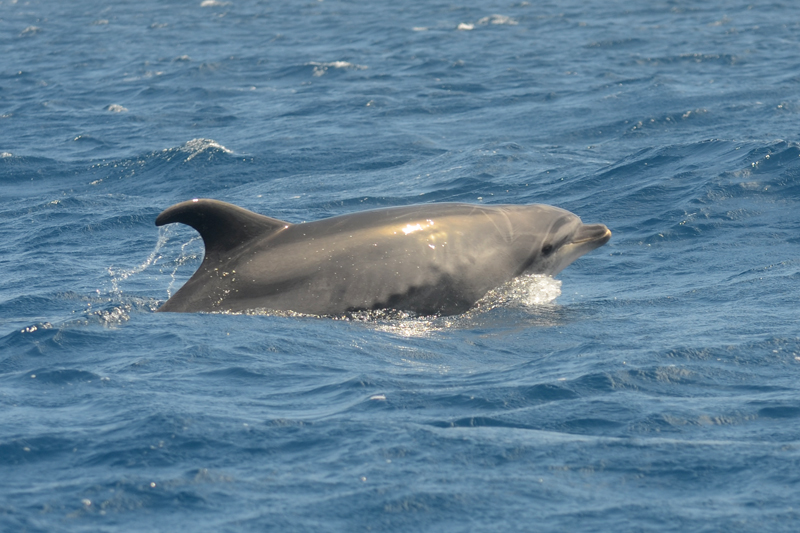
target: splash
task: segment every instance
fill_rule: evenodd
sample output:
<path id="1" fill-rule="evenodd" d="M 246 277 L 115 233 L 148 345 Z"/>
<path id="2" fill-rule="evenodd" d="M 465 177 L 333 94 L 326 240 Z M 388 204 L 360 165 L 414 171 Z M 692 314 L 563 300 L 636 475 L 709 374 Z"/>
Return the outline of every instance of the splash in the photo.
<path id="1" fill-rule="evenodd" d="M 133 268 L 125 269 L 116 269 L 113 265 L 108 267 L 111 287 L 107 294 L 97 290 L 97 294 L 87 298 L 86 308 L 81 319 L 66 324 L 81 324 L 98 323 L 104 326 L 116 326 L 129 320 L 131 311 L 147 310 L 155 311 L 158 306 L 158 299 L 150 297 L 141 297 L 123 293 L 123 282 L 132 282 L 133 278 L 150 269 L 155 273 L 150 278 L 158 278 L 162 275 L 170 275 L 170 281 L 167 291 L 167 298 L 171 297 L 172 289 L 176 282 L 176 274 L 180 267 L 200 257 L 200 251 L 191 250 L 191 245 L 201 239 L 198 235 L 180 245 L 178 257 L 170 261 L 162 261 L 164 256 L 172 257 L 176 243 L 168 248 L 171 236 L 176 230 L 170 227 L 161 227 L 159 231 L 158 238 L 154 248 L 143 262 Z M 159 262 L 164 263 L 156 267 Z"/>
<path id="2" fill-rule="evenodd" d="M 120 282 L 125 280 L 134 275 L 139 274 L 158 261 L 161 257 L 160 253 L 168 241 L 168 231 L 160 231 L 156 246 L 144 262 L 137 266 L 131 269 L 114 270 L 114 265 L 108 266 L 108 272 L 111 279 L 111 294 L 118 296 L 122 295 L 119 286 Z"/>
<path id="3" fill-rule="evenodd" d="M 129 304 L 124 304 L 119 306 L 115 306 L 108 309 L 99 309 L 87 313 L 86 324 L 94 322 L 99 324 L 104 327 L 111 328 L 118 326 L 130 320 L 131 311 L 133 306 Z"/>
<path id="4" fill-rule="evenodd" d="M 402 337 L 415 338 L 428 337 L 438 332 L 457 327 L 460 318 L 433 316 L 412 316 L 402 319 L 396 319 L 388 320 L 376 319 L 370 324 L 374 329 Z"/>
<path id="5" fill-rule="evenodd" d="M 531 274 L 520 276 L 489 292 L 475 304 L 472 309 L 488 310 L 500 307 L 529 307 L 549 304 L 561 294 L 561 281 L 546 275 Z"/>
<path id="6" fill-rule="evenodd" d="M 167 298 L 171 297 L 173 288 L 176 282 L 176 274 L 179 268 L 187 263 L 195 260 L 198 258 L 198 254 L 194 252 L 187 252 L 188 247 L 201 239 L 199 236 L 194 236 L 188 241 L 181 245 L 180 251 L 180 255 L 173 261 L 174 267 L 170 275 L 170 282 L 167 289 Z"/>
<path id="7" fill-rule="evenodd" d="M 58 328 L 96 324 L 106 327 L 116 327 L 130 320 L 131 314 L 137 312 L 153 312 L 158 308 L 159 300 L 154 297 L 125 294 L 122 288 L 123 282 L 134 283 L 132 279 L 150 269 L 154 273 L 148 279 L 155 279 L 168 273 L 171 279 L 167 292 L 169 297 L 172 288 L 176 281 L 176 273 L 181 266 L 197 258 L 200 252 L 187 250 L 193 242 L 200 240 L 197 236 L 182 244 L 177 258 L 156 267 L 166 254 L 167 258 L 173 255 L 176 244 L 169 248 L 170 236 L 176 231 L 169 227 L 161 227 L 158 238 L 154 248 L 143 262 L 132 268 L 118 269 L 112 265 L 108 267 L 111 288 L 106 292 L 97 289 L 95 294 L 77 298 L 85 303 L 85 308 L 76 318 L 59 323 Z M 23 333 L 33 332 L 39 329 L 43 329 L 43 325 L 34 325 L 24 329 Z M 151 285 L 148 280 L 147 287 Z"/>

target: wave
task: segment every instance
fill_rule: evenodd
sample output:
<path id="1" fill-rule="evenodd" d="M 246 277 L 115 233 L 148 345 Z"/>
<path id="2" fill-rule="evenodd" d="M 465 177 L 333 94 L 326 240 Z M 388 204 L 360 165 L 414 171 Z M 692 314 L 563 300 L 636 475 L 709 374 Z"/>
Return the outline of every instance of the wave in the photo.
<path id="1" fill-rule="evenodd" d="M 37 198 L 22 201 L 9 198 L 0 211 L 6 243 L 29 257 L 10 265 L 8 275 L 9 296 L 0 309 L 34 325 L 39 318 L 34 308 L 42 304 L 57 310 L 70 303 L 62 297 L 64 293 L 81 294 L 81 320 L 88 324 L 121 324 L 132 313 L 154 309 L 186 280 L 202 259 L 202 245 L 192 230 L 179 227 L 156 231 L 152 222 L 161 210 L 179 200 L 206 195 L 237 203 L 261 213 L 298 222 L 364 209 L 436 201 L 460 201 L 494 203 L 553 203 L 577 213 L 587 222 L 605 222 L 615 234 L 607 249 L 610 260 L 593 253 L 575 264 L 567 274 L 591 267 L 625 279 L 646 272 L 691 272 L 703 246 L 732 247 L 760 240 L 764 229 L 788 243 L 795 239 L 796 223 L 786 210 L 800 199 L 800 144 L 784 141 L 761 143 L 730 140 L 710 140 L 640 150 L 612 163 L 568 175 L 562 165 L 573 156 L 543 147 L 524 147 L 511 141 L 482 144 L 458 151 L 426 146 L 414 156 L 392 160 L 394 153 L 306 151 L 244 155 L 213 139 L 197 138 L 173 147 L 156 150 L 131 158 L 87 163 L 65 162 L 44 158 L 10 156 L 0 159 L 0 172 L 30 194 L 30 177 L 43 182 Z M 493 312 L 510 314 L 530 324 L 558 323 L 560 319 L 541 310 L 550 298 L 531 290 L 538 281 L 519 280 L 524 286 L 497 293 L 471 319 L 491 322 Z M 44 285 L 31 293 L 28 278 L 31 269 L 50 273 L 54 255 L 82 264 L 87 248 L 108 259 L 102 268 L 63 290 Z M 375 321 L 376 327 L 404 336 L 425 335 L 459 325 L 451 319 L 389 316 L 350 317 L 351 321 Z M 753 283 L 761 266 L 746 264 L 733 271 L 726 269 L 721 283 Z M 791 280 L 795 272 L 787 257 L 776 256 L 766 264 L 783 265 L 772 277 Z M 683 262 L 654 260 L 652 254 L 683 254 Z M 533 296 L 533 314 L 521 303 Z M 747 294 L 758 294 L 755 285 Z M 54 315 L 41 321 L 57 321 Z M 33 230 L 26 224 L 36 219 Z M 519 289 L 528 296 L 513 293 Z"/>

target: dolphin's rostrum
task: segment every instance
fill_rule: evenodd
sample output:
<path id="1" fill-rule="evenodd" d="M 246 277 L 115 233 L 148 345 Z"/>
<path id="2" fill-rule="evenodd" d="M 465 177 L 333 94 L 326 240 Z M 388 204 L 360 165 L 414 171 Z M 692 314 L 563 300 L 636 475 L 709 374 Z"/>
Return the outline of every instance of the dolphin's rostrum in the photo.
<path id="1" fill-rule="evenodd" d="M 156 218 L 156 226 L 177 222 L 189 225 L 199 232 L 206 248 L 202 264 L 189 281 L 158 310 L 174 312 L 236 312 L 257 309 L 285 310 L 318 315 L 335 315 L 358 310 L 393 309 L 426 314 L 454 314 L 464 312 L 489 291 L 524 273 L 555 275 L 580 256 L 608 242 L 612 233 L 602 224 L 584 225 L 574 213 L 547 205 L 477 205 L 454 203 L 435 203 L 371 210 L 306 223 L 294 224 L 257 214 L 228 203 L 207 199 L 195 199 L 169 207 Z"/>

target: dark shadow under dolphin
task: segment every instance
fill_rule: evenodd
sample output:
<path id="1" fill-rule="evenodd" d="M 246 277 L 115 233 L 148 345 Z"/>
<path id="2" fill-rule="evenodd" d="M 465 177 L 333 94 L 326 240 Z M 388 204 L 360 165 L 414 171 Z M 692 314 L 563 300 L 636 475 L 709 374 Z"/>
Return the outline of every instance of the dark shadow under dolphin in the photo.
<path id="1" fill-rule="evenodd" d="M 612 234 L 603 224 L 587 225 L 567 210 L 545 205 L 476 205 L 453 203 L 426 204 L 371 210 L 300 224 L 291 223 L 260 215 L 227 203 L 208 199 L 195 199 L 169 207 L 156 218 L 156 226 L 183 222 L 199 232 L 206 248 L 202 264 L 186 284 L 158 310 L 172 312 L 237 312 L 263 308 L 319 315 L 335 315 L 358 310 L 394 309 L 424 314 L 455 314 L 464 312 L 489 291 L 524 273 L 555 275 L 580 256 L 607 243 Z"/>

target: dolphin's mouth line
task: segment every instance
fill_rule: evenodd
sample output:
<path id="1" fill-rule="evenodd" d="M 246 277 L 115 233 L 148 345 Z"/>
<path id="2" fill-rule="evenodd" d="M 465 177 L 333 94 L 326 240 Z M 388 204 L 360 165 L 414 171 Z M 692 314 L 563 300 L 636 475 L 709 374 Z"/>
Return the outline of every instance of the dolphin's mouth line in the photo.
<path id="1" fill-rule="evenodd" d="M 573 241 L 569 244 L 574 244 L 574 245 L 597 241 L 605 239 L 607 241 L 611 239 L 612 233 L 608 228 L 602 235 L 598 236 L 591 236 L 578 240 Z"/>

